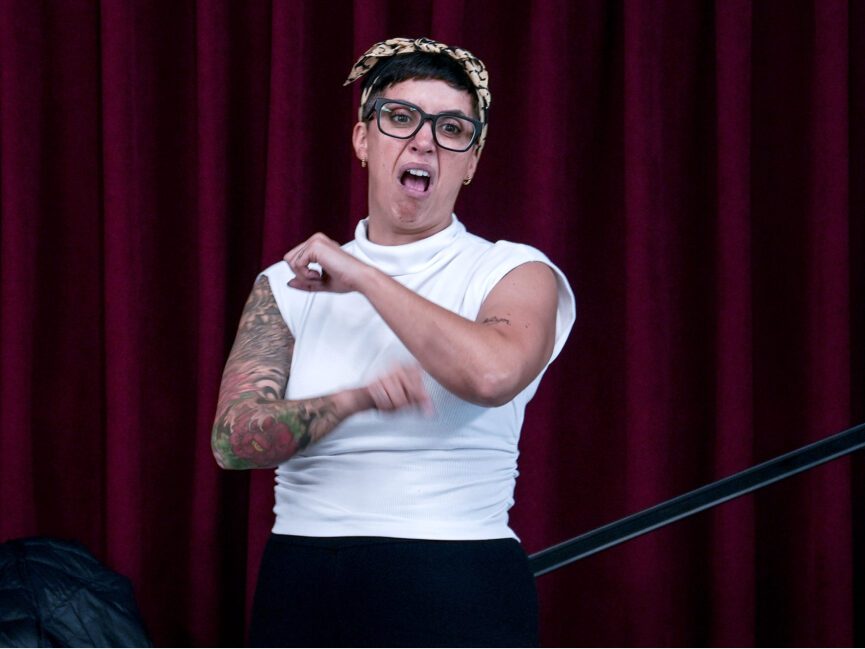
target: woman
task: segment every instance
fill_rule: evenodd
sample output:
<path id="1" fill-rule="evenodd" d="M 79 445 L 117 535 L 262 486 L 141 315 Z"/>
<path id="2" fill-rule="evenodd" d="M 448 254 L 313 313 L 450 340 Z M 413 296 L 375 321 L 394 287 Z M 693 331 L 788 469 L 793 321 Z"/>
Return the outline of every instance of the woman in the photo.
<path id="1" fill-rule="evenodd" d="M 356 63 L 348 82 L 364 77 L 359 120 L 353 131 L 353 150 L 369 174 L 369 215 L 357 225 L 355 240 L 341 247 L 321 233 L 298 245 L 259 277 L 241 318 L 238 334 L 225 368 L 212 440 L 215 457 L 224 469 L 276 467 L 276 521 L 261 566 L 251 622 L 251 643 L 264 645 L 379 646 L 537 645 L 536 596 L 526 557 L 507 521 L 516 475 L 517 443 L 525 406 L 534 393 L 545 368 L 559 352 L 574 320 L 574 300 L 563 274 L 540 252 L 531 247 L 502 241 L 493 244 L 469 233 L 452 212 L 458 193 L 476 172 L 484 141 L 490 97 L 484 65 L 468 52 L 426 39 L 393 39 L 375 45 Z"/>

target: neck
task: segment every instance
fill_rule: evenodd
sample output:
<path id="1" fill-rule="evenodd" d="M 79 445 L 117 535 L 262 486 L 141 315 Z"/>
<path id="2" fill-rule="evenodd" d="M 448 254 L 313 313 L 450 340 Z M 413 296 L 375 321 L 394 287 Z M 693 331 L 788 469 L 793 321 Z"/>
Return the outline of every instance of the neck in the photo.
<path id="1" fill-rule="evenodd" d="M 383 212 L 370 202 L 367 235 L 369 241 L 376 244 L 390 246 L 407 244 L 427 238 L 447 228 L 451 223 L 452 208 L 434 217 L 424 214 L 413 206 L 411 210 L 402 210 L 396 209 Z"/>

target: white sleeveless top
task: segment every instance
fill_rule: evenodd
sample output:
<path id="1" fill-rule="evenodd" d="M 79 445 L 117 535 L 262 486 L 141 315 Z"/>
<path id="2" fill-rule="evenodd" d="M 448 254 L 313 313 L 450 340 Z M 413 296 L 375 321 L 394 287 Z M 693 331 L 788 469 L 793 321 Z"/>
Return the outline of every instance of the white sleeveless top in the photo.
<path id="1" fill-rule="evenodd" d="M 517 472 L 518 441 L 526 404 L 534 394 L 543 372 L 510 402 L 500 407 L 481 407 L 458 398 L 425 374 L 424 379 L 435 410 L 431 416 L 414 410 L 394 413 L 367 411 L 349 417 L 318 442 L 300 452 L 276 468 L 274 533 L 310 536 L 381 536 L 452 541 L 517 537 L 507 525 Z M 296 339 L 286 399 L 310 398 L 368 384 L 397 364 L 411 362 L 410 353 L 361 294 L 306 293 L 286 286 L 293 275 L 286 263 L 280 262 L 264 271 L 285 322 Z M 384 272 L 423 297 L 474 321 L 485 298 L 505 273 L 526 262 L 541 261 L 556 271 L 559 298 L 554 349 L 550 362 L 559 354 L 575 319 L 575 300 L 564 275 L 538 249 L 501 240 L 494 244 L 467 232 L 454 214 L 450 227 L 425 239 L 401 246 L 381 246 L 366 238 L 366 219 L 357 224 L 356 238 L 342 249 Z"/>

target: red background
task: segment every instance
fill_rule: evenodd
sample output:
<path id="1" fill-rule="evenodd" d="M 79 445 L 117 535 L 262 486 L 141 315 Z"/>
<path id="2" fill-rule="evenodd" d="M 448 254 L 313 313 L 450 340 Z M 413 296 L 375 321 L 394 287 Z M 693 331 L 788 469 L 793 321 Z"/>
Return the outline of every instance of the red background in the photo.
<path id="1" fill-rule="evenodd" d="M 0 395 L 0 540 L 37 534 L 75 538 L 133 581 L 148 630 L 158 644 L 242 644 L 248 591 L 271 520 L 270 472 L 223 474 L 211 459 L 209 437 L 220 375 L 243 303 L 257 271 L 317 229 L 345 241 L 365 211 L 365 176 L 349 146 L 359 89 L 341 87 L 352 63 L 370 44 L 392 35 L 428 36 L 472 50 L 488 64 L 493 98 L 489 139 L 475 180 L 458 201 L 457 214 L 477 235 L 527 242 L 544 250 L 568 275 L 579 300 L 579 322 L 527 412 L 513 525 L 530 553 L 864 420 L 865 246 L 865 12 L 861 3 L 838 0 L 583 1 L 291 2 L 0 0 Z M 847 458 L 540 578 L 543 642 L 557 645 L 847 645 L 863 643 L 863 459 Z"/>

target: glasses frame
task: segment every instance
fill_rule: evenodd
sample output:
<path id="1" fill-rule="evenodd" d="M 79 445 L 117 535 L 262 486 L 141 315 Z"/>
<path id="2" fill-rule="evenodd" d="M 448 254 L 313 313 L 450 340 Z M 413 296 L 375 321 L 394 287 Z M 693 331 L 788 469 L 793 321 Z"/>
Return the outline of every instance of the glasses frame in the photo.
<path id="1" fill-rule="evenodd" d="M 386 98 L 379 95 L 374 101 L 366 115 L 365 121 L 369 120 L 375 112 L 377 126 L 380 132 L 385 135 L 397 139 L 409 139 L 415 136 L 427 121 L 431 122 L 432 136 L 437 146 L 446 150 L 456 152 L 467 152 L 477 143 L 484 125 L 481 121 L 461 113 L 452 111 L 433 114 L 427 113 L 416 105 L 406 101 Z M 417 126 L 410 134 L 401 136 L 386 132 L 380 126 L 382 107 L 386 104 L 399 104 L 416 111 L 421 117 Z M 463 149 L 455 149 L 440 143 L 436 134 L 436 126 L 439 118 L 454 118 L 454 117 L 470 121 L 474 126 L 474 133 L 468 145 Z"/>

